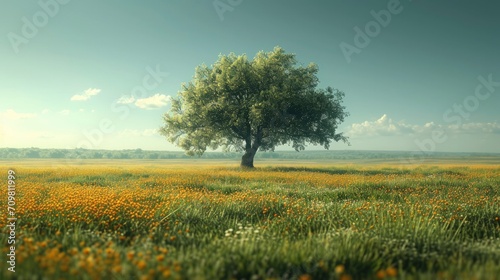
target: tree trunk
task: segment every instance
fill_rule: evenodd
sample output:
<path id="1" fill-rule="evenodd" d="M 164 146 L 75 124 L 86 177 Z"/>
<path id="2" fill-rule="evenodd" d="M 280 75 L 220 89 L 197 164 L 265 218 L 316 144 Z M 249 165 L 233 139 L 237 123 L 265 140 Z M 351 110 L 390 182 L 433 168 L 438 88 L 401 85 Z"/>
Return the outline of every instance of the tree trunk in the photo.
<path id="1" fill-rule="evenodd" d="M 242 158 L 240 166 L 243 168 L 254 168 L 254 167 L 253 163 L 256 152 L 254 149 L 251 149 L 246 151 Z"/>

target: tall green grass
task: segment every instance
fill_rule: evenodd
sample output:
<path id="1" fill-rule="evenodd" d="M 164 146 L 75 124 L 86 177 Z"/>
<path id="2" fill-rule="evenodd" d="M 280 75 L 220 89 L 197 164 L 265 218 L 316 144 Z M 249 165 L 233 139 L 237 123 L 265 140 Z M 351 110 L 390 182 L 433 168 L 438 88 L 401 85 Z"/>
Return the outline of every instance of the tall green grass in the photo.
<path id="1" fill-rule="evenodd" d="M 388 268 L 395 269 L 397 279 L 500 279 L 500 168 L 479 168 L 424 166 L 412 169 L 400 169 L 389 167 L 349 167 L 343 168 L 313 167 L 267 167 L 249 171 L 227 168 L 215 168 L 203 173 L 194 170 L 191 176 L 203 179 L 190 181 L 178 174 L 159 169 L 153 169 L 147 173 L 130 170 L 93 174 L 94 170 L 83 171 L 77 175 L 60 176 L 56 173 L 41 178 L 35 171 L 26 170 L 22 180 L 43 184 L 71 184 L 76 188 L 85 187 L 108 188 L 126 185 L 157 190 L 157 194 L 148 198 L 148 203 L 155 205 L 166 199 L 166 194 L 186 189 L 208 194 L 217 194 L 220 200 L 186 198 L 175 201 L 168 212 L 158 208 L 154 220 L 130 220 L 125 214 L 112 221 L 105 218 L 86 224 L 71 223 L 63 218 L 47 215 L 42 220 L 21 220 L 26 226 L 17 234 L 39 241 L 50 239 L 48 247 L 57 247 L 67 254 L 73 247 L 80 251 L 87 246 L 111 246 L 123 260 L 124 266 L 119 273 L 103 268 L 98 277 L 114 279 L 162 279 L 166 276 L 156 272 L 148 274 L 148 269 L 155 269 L 161 263 L 153 258 L 159 247 L 168 249 L 165 260 L 160 262 L 178 268 L 172 271 L 171 278 L 188 279 L 348 279 L 373 279 L 384 275 L 389 278 Z M 41 266 L 38 257 L 44 256 L 46 248 L 39 248 L 18 266 L 15 276 L 2 269 L 4 279 L 62 279 L 91 279 L 96 277 L 84 269 L 75 274 L 56 268 L 52 275 L 47 267 Z M 326 176 L 356 175 L 357 180 L 336 185 L 317 183 L 314 179 L 319 174 Z M 129 251 L 151 256 L 144 272 L 125 259 Z M 188 180 L 184 184 L 169 183 L 170 177 Z M 40 193 L 40 201 L 51 194 L 48 187 L 44 193 Z M 116 224 L 122 225 L 119 234 L 112 228 Z M 6 245 L 6 236 L 2 235 L 0 242 Z M 71 267 L 78 269 L 78 263 L 70 263 Z M 246 176 L 252 171 L 259 176 Z M 22 191 L 19 202 L 22 208 Z"/>

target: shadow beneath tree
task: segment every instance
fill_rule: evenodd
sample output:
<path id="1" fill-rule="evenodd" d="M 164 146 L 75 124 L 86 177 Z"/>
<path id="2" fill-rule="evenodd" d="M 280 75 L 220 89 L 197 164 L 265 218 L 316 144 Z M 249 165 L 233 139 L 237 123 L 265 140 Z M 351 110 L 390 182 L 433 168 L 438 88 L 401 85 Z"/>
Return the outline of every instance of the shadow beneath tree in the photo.
<path id="1" fill-rule="evenodd" d="M 422 173 L 422 172 L 426 175 L 461 175 L 461 173 L 456 171 L 437 169 L 425 170 L 417 169 L 413 170 L 407 169 L 389 168 L 385 167 L 380 169 L 366 170 L 343 168 L 325 168 L 303 167 L 266 167 L 257 169 L 261 171 L 276 172 L 301 172 L 322 173 L 332 175 L 342 175 L 346 174 L 363 175 L 369 176 L 378 175 L 403 175 L 415 173 Z"/>

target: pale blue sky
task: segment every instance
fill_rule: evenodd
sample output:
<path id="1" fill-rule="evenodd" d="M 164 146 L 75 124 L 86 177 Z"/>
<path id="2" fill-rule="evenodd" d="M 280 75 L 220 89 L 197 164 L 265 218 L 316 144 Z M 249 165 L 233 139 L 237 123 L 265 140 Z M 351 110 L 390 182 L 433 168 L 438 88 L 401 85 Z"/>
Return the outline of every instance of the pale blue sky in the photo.
<path id="1" fill-rule="evenodd" d="M 179 150 L 155 132 L 162 124 L 162 114 L 168 110 L 169 96 L 176 96 L 182 83 L 191 80 L 196 65 L 214 63 L 220 53 L 247 54 L 250 59 L 260 50 L 271 51 L 277 44 L 295 56 L 304 66 L 311 62 L 318 64 L 321 87 L 331 86 L 346 92 L 345 105 L 350 115 L 340 129 L 351 137 L 351 147 L 341 143 L 332 145 L 332 149 L 385 150 L 422 150 L 480 152 L 500 152 L 500 64 L 498 28 L 500 24 L 498 1 L 360 1 L 266 1 L 262 0 L 172 1 L 70 1 L 42 0 L 38 1 L 7 1 L 1 10 L 0 73 L 0 147 L 73 148 Z M 483 86 L 478 77 L 491 80 L 488 86 Z M 362 36 L 368 36 L 369 42 L 362 42 Z M 355 51 L 348 56 L 346 50 Z"/>

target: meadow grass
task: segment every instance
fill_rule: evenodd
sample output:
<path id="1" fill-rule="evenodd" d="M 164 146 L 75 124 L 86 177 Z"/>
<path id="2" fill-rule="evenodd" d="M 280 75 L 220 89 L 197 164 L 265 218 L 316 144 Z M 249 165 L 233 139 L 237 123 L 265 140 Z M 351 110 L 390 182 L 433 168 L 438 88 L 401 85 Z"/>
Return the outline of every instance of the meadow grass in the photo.
<path id="1" fill-rule="evenodd" d="M 11 273 L 2 267 L 1 277 L 5 279 L 135 279 L 463 279 L 498 279 L 500 271 L 500 168 L 496 165 L 430 165 L 399 167 L 395 165 L 375 165 L 273 164 L 252 170 L 243 170 L 223 164 L 209 163 L 162 165 L 156 163 L 114 164 L 110 166 L 95 163 L 91 164 L 45 166 L 39 165 L 15 166 L 17 191 L 16 195 L 18 223 L 16 249 L 16 273 Z M 6 217 L 6 194 L 0 202 L 0 217 Z M 8 250 L 6 235 L 1 235 L 0 240 L 4 257 Z M 5 229 L 7 218 L 1 218 L 0 226 Z"/>

